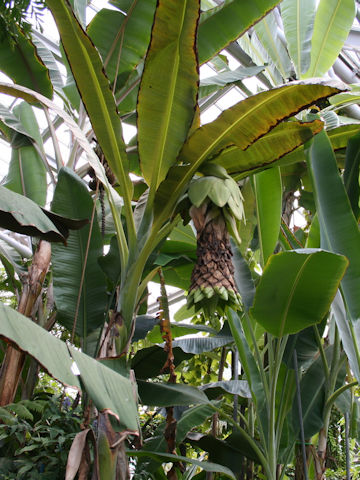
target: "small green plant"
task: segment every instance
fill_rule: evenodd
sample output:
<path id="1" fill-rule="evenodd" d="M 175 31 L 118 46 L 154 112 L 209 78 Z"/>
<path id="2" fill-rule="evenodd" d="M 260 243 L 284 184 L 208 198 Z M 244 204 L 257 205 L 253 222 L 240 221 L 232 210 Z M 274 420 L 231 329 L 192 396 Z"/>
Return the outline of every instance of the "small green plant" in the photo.
<path id="1" fill-rule="evenodd" d="M 23 400 L 0 409 L 0 464 L 0 480 L 6 480 L 15 479 L 19 480 L 24 479 L 31 480 L 40 479 L 59 480 L 64 478 L 68 452 L 74 437 L 80 430 L 81 417 L 79 411 L 71 409 L 71 401 L 68 397 L 50 396 L 44 395 L 39 395 L 33 400 Z"/>

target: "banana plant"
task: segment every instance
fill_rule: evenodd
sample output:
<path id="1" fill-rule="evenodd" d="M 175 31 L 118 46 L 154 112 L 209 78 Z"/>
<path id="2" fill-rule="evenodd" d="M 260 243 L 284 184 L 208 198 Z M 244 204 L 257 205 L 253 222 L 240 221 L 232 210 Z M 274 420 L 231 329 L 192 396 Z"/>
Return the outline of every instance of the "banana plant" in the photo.
<path id="1" fill-rule="evenodd" d="M 134 403 L 130 402 L 132 414 L 114 409 L 121 395 L 117 389 L 101 396 L 102 388 L 87 374 L 90 363 L 106 380 L 126 384 L 127 400 L 131 385 L 127 378 L 129 365 L 124 368 L 121 362 L 107 360 L 115 372 L 84 354 L 108 356 L 114 343 L 114 357 L 127 355 L 136 327 L 136 318 L 146 295 L 147 284 L 156 274 L 159 265 L 152 261 L 183 217 L 189 219 L 190 201 L 197 208 L 203 209 L 203 221 L 214 229 L 210 246 L 214 252 L 218 231 L 224 232 L 225 251 L 230 251 L 224 225 L 230 226 L 229 233 L 239 242 L 239 225 L 243 216 L 243 199 L 236 182 L 256 172 L 255 186 L 263 232 L 273 227 L 261 240 L 262 257 L 265 264 L 274 249 L 279 228 L 280 209 L 274 211 L 275 223 L 266 223 L 265 209 L 271 205 L 265 198 L 276 184 L 275 204 L 279 204 L 279 165 L 288 154 L 322 131 L 323 121 L 302 122 L 293 117 L 307 107 L 346 90 L 345 86 L 331 82 L 306 81 L 264 91 L 249 97 L 225 111 L 213 122 L 200 126 L 198 95 L 198 65 L 211 59 L 269 12 L 279 2 L 269 0 L 235 1 L 201 13 L 198 0 L 134 2 L 125 16 L 119 11 L 114 14 L 114 28 L 120 32 L 114 40 L 99 35 L 108 25 L 109 12 L 102 12 L 85 31 L 69 3 L 62 0 L 47 0 L 47 5 L 55 19 L 69 68 L 67 86 L 57 87 L 68 112 L 77 111 L 79 124 L 52 100 L 45 67 L 35 72 L 45 83 L 24 84 L 9 70 L 15 84 L 0 83 L 0 92 L 26 101 L 24 111 L 41 106 L 46 113 L 50 111 L 72 132 L 73 144 L 67 166 L 73 168 L 80 151 L 84 152 L 97 180 L 97 191 L 104 190 L 116 234 L 111 253 L 117 262 L 110 298 L 105 302 L 105 279 L 96 262 L 102 248 L 94 203 L 83 181 L 69 168 L 61 168 L 63 161 L 57 154 L 56 187 L 52 204 L 52 211 L 63 216 L 74 210 L 91 221 L 88 228 L 72 234 L 67 246 L 53 246 L 53 280 L 59 321 L 81 339 L 82 355 L 73 350 L 60 353 L 78 364 L 83 388 L 100 411 L 109 411 L 116 421 L 116 427 L 104 421 L 102 425 L 101 442 L 108 459 L 100 468 L 112 478 L 118 461 L 110 451 L 111 444 L 121 445 L 121 436 L 115 431 L 123 428 L 125 435 L 136 434 Z M 1 335 L 32 355 L 51 373 L 65 383 L 69 381 L 64 372 L 56 373 L 48 355 L 31 345 L 25 335 L 15 335 L 7 322 Z M 230 297 L 232 307 L 239 303 L 239 295 L 230 276 L 211 286 L 211 292 L 200 284 L 201 297 L 194 292 L 194 303 L 220 296 L 223 310 Z M 35 133 L 18 125 L 25 121 L 18 115 L 16 124 L 8 111 L 1 112 L 2 130 L 11 140 L 13 131 L 20 133 L 34 146 L 37 140 Z M 122 123 L 132 115 L 137 119 L 136 166 L 122 137 Z M 261 462 L 272 479 L 278 450 L 271 449 L 263 437 L 266 451 L 251 443 L 262 459 L 269 452 L 269 461 Z M 275 436 L 274 401 L 277 384 L 275 372 L 271 393 L 269 440 Z M 141 175 L 146 190 L 139 196 L 129 175 L 134 171 Z M 81 127 L 87 114 L 92 131 L 87 137 Z M 56 151 L 56 135 L 50 118 L 49 129 Z M 95 137 L 99 147 L 96 154 L 89 139 Z M 109 325 L 105 330 L 106 341 L 100 335 L 106 319 Z M 274 334 L 281 336 L 287 332 L 284 325 Z M 106 173 L 107 168 L 113 172 L 114 180 L 110 182 Z M 136 110 L 132 94 L 138 88 Z M 45 334 L 43 343 L 52 342 L 50 334 Z M 13 323 L 21 325 L 24 319 L 17 316 Z M 225 33 L 220 27 L 224 22 L 230 26 Z M 200 234 L 198 245 L 198 256 L 202 251 Z M 280 344 L 279 362 L 284 344 Z M 123 426 L 127 414 L 131 420 Z M 338 272 L 333 277 L 337 280 L 342 275 Z M 131 50 L 135 38 L 136 52 Z M 8 186 L 13 185 L 10 174 Z"/>

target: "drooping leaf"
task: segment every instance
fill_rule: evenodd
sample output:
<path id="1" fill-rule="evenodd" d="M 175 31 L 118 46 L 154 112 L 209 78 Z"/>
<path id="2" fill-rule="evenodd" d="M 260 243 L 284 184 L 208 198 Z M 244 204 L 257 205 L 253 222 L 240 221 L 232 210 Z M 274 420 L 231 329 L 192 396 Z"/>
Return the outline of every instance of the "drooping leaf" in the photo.
<path id="1" fill-rule="evenodd" d="M 257 205 L 258 231 L 261 255 L 262 264 L 265 265 L 270 255 L 273 253 L 277 243 L 279 235 L 282 211 L 282 187 L 281 176 L 279 167 L 275 167 L 256 174 L 254 177 L 254 187 Z"/>
<path id="2" fill-rule="evenodd" d="M 318 77 L 323 76 L 331 67 L 335 61 L 347 37 L 354 20 L 355 14 L 355 2 L 352 0 L 320 0 L 316 13 L 312 38 L 311 55 L 311 63 L 309 68 L 303 78 Z"/>
<path id="3" fill-rule="evenodd" d="M 213 92 L 217 91 L 222 88 L 228 85 L 235 84 L 239 81 L 256 75 L 265 69 L 261 66 L 242 67 L 242 66 L 234 70 L 228 70 L 206 78 L 200 81 L 199 96 L 201 98 L 206 96 Z"/>
<path id="4" fill-rule="evenodd" d="M 358 293 L 360 286 L 360 280 L 358 272 L 360 271 L 360 258 L 358 254 L 360 247 L 360 232 L 341 178 L 338 169 L 335 156 L 328 138 L 325 132 L 321 132 L 314 139 L 309 150 L 309 164 L 314 185 L 316 205 L 320 224 L 322 231 L 322 245 L 334 252 L 346 256 L 350 262 L 341 284 L 348 310 L 352 319 L 356 320 L 360 318 L 360 299 Z"/>
<path id="5" fill-rule="evenodd" d="M 11 45 L 9 39 L 6 35 L 2 37 L 0 44 L 0 69 L 16 83 L 32 89 L 40 93 L 49 98 L 52 98 L 53 90 L 48 71 L 38 56 L 34 44 L 18 29 L 15 44 Z"/>
<path id="6" fill-rule="evenodd" d="M 33 236 L 37 236 L 48 241 L 57 242 L 66 242 L 66 237 L 54 224 L 37 204 L 31 200 L 10 190 L 3 186 L 0 186 L 0 227 L 23 234 Z"/>
<path id="7" fill-rule="evenodd" d="M 76 318 L 76 333 L 81 337 L 83 350 L 87 353 L 86 340 L 88 335 L 102 325 L 104 321 L 104 313 L 106 305 L 106 287 L 105 278 L 98 264 L 98 259 L 102 253 L 102 243 L 99 228 L 95 217 L 92 225 L 90 242 L 88 248 L 88 238 L 90 234 L 90 225 L 78 231 L 71 232 L 66 247 L 54 247 L 52 253 L 54 292 L 58 313 L 57 320 L 72 332 L 75 316 Z M 92 214 L 93 202 L 84 183 L 70 169 L 62 168 L 59 173 L 53 201 L 52 208 L 56 213 L 65 215 L 71 212 L 77 216 L 90 219 Z M 83 268 L 85 272 L 83 277 Z"/>
<path id="8" fill-rule="evenodd" d="M 229 380 L 225 381 L 220 381 L 207 384 L 201 386 L 200 389 L 205 392 L 209 399 L 215 399 L 224 393 L 230 393 L 245 398 L 251 398 L 251 391 L 250 393 L 248 382 L 244 380 Z"/>
<path id="9" fill-rule="evenodd" d="M 296 149 L 322 130 L 324 124 L 318 120 L 316 121 L 307 123 L 297 122 L 282 122 L 272 130 L 245 150 L 234 146 L 229 147 L 225 149 L 216 157 L 215 161 L 224 167 L 235 179 L 239 179 L 262 168 L 289 162 L 286 162 L 289 153 Z"/>
<path id="10" fill-rule="evenodd" d="M 131 382 L 126 378 L 72 347 L 70 347 L 70 351 L 65 343 L 35 323 L 4 304 L 0 303 L 0 312 L 2 321 L 0 323 L 0 336 L 6 340 L 16 344 L 22 350 L 36 359 L 50 375 L 66 385 L 80 389 L 80 383 L 77 376 L 72 373 L 73 358 L 79 370 L 81 379 L 87 392 L 94 402 L 99 411 L 108 411 L 118 422 L 114 423 L 115 430 L 123 430 L 124 426 L 128 429 L 136 432 L 138 428 L 137 408 L 134 391 Z"/>
<path id="11" fill-rule="evenodd" d="M 250 311 L 253 317 L 269 332 L 278 337 L 291 333 L 295 333 L 309 326 L 320 322 L 327 313 L 348 264 L 347 259 L 340 255 L 334 255 L 329 252 L 313 249 L 299 249 L 280 253 L 271 257 L 266 265 L 255 295 L 254 305 Z"/>
<path id="12" fill-rule="evenodd" d="M 197 404 L 209 403 L 208 397 L 200 390 L 189 385 L 152 382 L 147 382 L 143 380 L 138 380 L 137 384 L 139 393 L 140 402 L 145 405 L 166 407 L 170 406 L 181 405 L 187 406 Z"/>
<path id="13" fill-rule="evenodd" d="M 149 50 L 147 54 L 139 92 L 137 109 L 138 117 L 138 143 L 142 173 L 148 185 L 154 190 L 165 177 L 170 166 L 174 164 L 178 153 L 188 133 L 195 111 L 198 77 L 197 62 L 194 46 L 199 10 L 198 2 L 190 1 L 160 0 L 156 12 Z"/>
<path id="14" fill-rule="evenodd" d="M 288 84 L 279 88 L 259 93 L 240 102 L 222 113 L 216 120 L 197 129 L 188 139 L 179 155 L 179 159 L 184 165 L 171 167 L 166 179 L 158 189 L 156 203 L 156 212 L 166 216 L 173 210 L 173 203 L 184 191 L 189 181 L 204 161 L 230 145 L 235 145 L 244 150 L 259 138 L 264 135 L 274 127 L 282 120 L 321 99 L 336 93 L 345 86 L 337 84 L 337 88 L 331 81 L 330 84 Z M 169 202 L 169 192 L 172 192 L 171 200 Z"/>
<path id="15" fill-rule="evenodd" d="M 13 148 L 17 148 L 21 146 L 32 145 L 34 140 L 25 129 L 24 127 L 18 118 L 10 109 L 0 104 L 0 130 L 7 140 Z"/>
<path id="16" fill-rule="evenodd" d="M 167 453 L 163 453 L 141 450 L 136 451 L 134 450 L 130 450 L 126 452 L 129 456 L 142 457 L 150 457 L 156 460 L 161 463 L 166 462 L 186 462 L 195 465 L 208 472 L 217 472 L 222 474 L 234 480 L 236 480 L 232 472 L 226 467 L 214 463 L 201 461 L 193 459 L 189 457 L 185 457 L 171 454 Z"/>
<path id="17" fill-rule="evenodd" d="M 250 269 L 246 261 L 236 246 L 232 244 L 233 257 L 234 273 L 234 279 L 238 290 L 241 296 L 243 304 L 247 310 L 252 306 L 255 293 L 255 287 L 254 282 L 252 278 Z"/>
<path id="18" fill-rule="evenodd" d="M 206 62 L 230 43 L 238 38 L 249 28 L 262 18 L 280 2 L 277 0 L 235 0 L 231 2 L 226 2 L 220 7 L 216 7 L 212 10 L 207 11 L 203 14 L 199 28 L 198 39 L 199 63 L 202 64 Z"/>
<path id="19" fill-rule="evenodd" d="M 147 348 L 143 348 L 136 353 L 132 359 L 131 363 L 131 367 L 134 371 L 137 379 L 145 379 L 158 376 L 167 359 L 167 353 L 159 345 Z M 180 364 L 183 360 L 191 358 L 193 354 L 186 353 L 178 347 L 174 349 L 174 365 L 176 366 Z"/>
<path id="20" fill-rule="evenodd" d="M 115 429 L 120 431 L 125 427 L 135 432 L 139 429 L 135 386 L 129 380 L 118 373 L 74 348 L 70 346 L 70 352 L 80 372 L 81 379 L 87 392 L 94 402 L 99 411 L 109 413 L 117 419 L 118 423 Z"/>
<path id="21" fill-rule="evenodd" d="M 179 347 L 186 353 L 198 354 L 200 353 L 207 352 L 226 345 L 232 342 L 233 338 L 231 336 L 221 335 L 211 337 L 200 337 L 186 338 L 173 341 L 173 347 Z"/>
<path id="22" fill-rule="evenodd" d="M 316 0 L 283 0 L 280 5 L 281 9 L 281 14 L 284 27 L 284 31 L 288 46 L 289 53 L 294 64 L 296 73 L 298 78 L 307 71 L 310 65 L 311 40 L 316 8 Z"/>
<path id="23" fill-rule="evenodd" d="M 1 320 L 0 325 L 0 334 L 3 339 L 10 341 L 17 345 L 20 349 L 34 357 L 54 378 L 65 384 L 79 389 L 80 385 L 77 376 L 73 374 L 71 368 L 73 363 L 70 357 L 66 344 L 33 322 L 16 311 L 5 305 L 0 303 Z"/>

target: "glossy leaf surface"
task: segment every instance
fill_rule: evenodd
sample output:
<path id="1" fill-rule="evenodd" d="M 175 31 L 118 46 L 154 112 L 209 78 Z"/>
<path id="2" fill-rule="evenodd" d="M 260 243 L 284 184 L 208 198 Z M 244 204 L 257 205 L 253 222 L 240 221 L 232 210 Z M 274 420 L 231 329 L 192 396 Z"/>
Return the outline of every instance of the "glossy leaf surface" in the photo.
<path id="1" fill-rule="evenodd" d="M 138 386 L 140 400 L 142 404 L 151 406 L 154 405 L 163 407 L 179 405 L 189 406 L 188 405 L 208 403 L 208 398 L 202 391 L 189 385 L 152 382 L 146 382 L 142 380 L 138 380 L 137 384 Z"/>
<path id="2" fill-rule="evenodd" d="M 335 157 L 329 139 L 324 131 L 314 138 L 309 151 L 309 164 L 314 185 L 317 210 L 321 228 L 323 233 L 321 243 L 334 252 L 346 256 L 349 261 L 349 266 L 341 283 L 346 302 L 351 317 L 354 321 L 360 318 L 360 298 L 358 294 L 360 287 L 360 259 L 359 255 L 360 247 L 360 232 L 355 218 L 343 183 L 339 173 Z"/>
<path id="3" fill-rule="evenodd" d="M 324 251 L 308 249 L 283 252 L 271 257 L 266 265 L 255 295 L 254 305 L 250 311 L 253 317 L 269 332 L 275 336 L 280 337 L 289 333 L 295 333 L 313 324 L 319 323 L 327 313 L 348 263 L 345 257 Z"/>

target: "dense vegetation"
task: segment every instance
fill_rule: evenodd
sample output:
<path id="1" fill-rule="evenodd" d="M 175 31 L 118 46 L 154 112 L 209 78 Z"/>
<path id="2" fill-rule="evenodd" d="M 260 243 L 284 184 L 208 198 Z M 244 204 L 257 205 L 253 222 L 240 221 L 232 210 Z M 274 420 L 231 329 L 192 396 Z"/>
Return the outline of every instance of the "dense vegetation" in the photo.
<path id="1" fill-rule="evenodd" d="M 0 189 L 0 244 L 1 276 L 0 479 L 7 479 L 226 479 L 294 479 L 358 478 L 358 382 L 360 378 L 360 338 L 359 127 L 359 87 L 339 81 L 333 70 L 357 15 L 355 0 L 235 0 L 228 2 L 189 0 L 112 0 L 86 24 L 87 1 L 48 0 L 44 2 L 7 2 L 0 8 L 0 70 L 9 80 L 0 83 L 0 135 L 11 146 L 11 159 Z M 203 123 L 206 111 L 229 91 L 241 99 L 208 123 Z M 40 33 L 49 11 L 54 17 L 61 42 L 58 46 Z M 199 82 L 199 67 L 208 64 L 215 75 Z M 149 298 L 155 282 L 161 289 L 154 306 Z M 125 143 L 122 131 L 133 125 L 135 136 Z M 305 221 L 299 226 L 293 216 L 300 207 Z M 229 68 L 230 53 L 242 65 Z M 71 135 L 68 147 L 62 146 L 64 131 Z M 356 64 L 356 54 L 346 54 Z"/>

